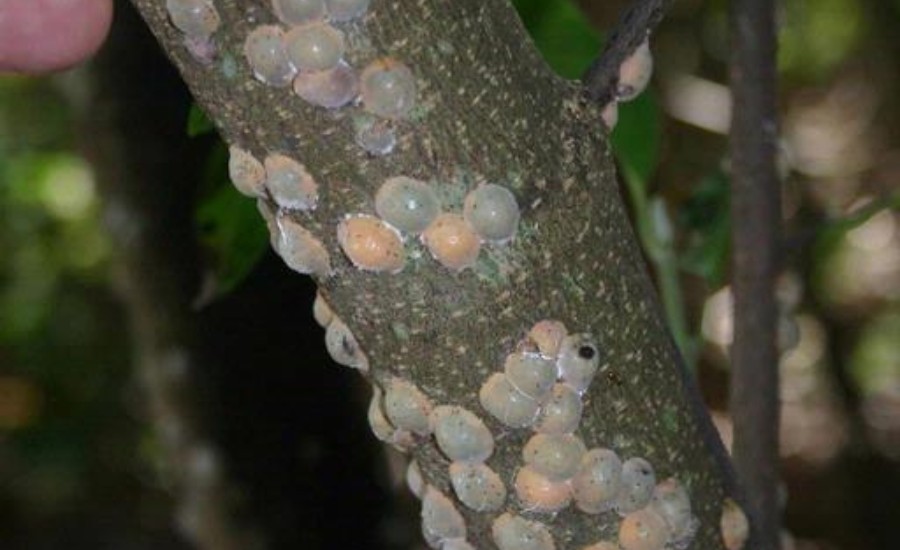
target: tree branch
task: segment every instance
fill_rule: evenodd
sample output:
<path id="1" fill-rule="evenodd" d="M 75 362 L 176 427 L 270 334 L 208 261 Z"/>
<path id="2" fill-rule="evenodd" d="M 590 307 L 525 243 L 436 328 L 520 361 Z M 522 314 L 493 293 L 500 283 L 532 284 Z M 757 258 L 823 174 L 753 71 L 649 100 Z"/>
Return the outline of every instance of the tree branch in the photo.
<path id="1" fill-rule="evenodd" d="M 731 411 L 734 423 L 734 441 L 733 452 L 736 468 L 747 492 L 752 522 L 751 537 L 759 549 L 779 549 L 780 527 L 778 497 L 778 436 L 779 414 L 777 334 L 778 312 L 775 296 L 775 282 L 779 267 L 781 210 L 779 182 L 776 169 L 777 132 L 776 95 L 776 39 L 774 19 L 775 8 L 772 0 L 735 0 L 731 10 L 732 51 L 731 76 L 734 104 L 730 146 L 732 166 L 733 289 L 735 297 L 735 331 L 732 352 Z"/>

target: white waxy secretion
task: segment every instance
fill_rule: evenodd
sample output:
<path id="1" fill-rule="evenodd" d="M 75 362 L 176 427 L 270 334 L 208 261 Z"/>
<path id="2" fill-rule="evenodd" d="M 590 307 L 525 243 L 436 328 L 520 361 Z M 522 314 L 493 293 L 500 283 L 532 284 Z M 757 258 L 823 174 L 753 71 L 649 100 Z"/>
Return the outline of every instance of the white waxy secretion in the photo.
<path id="1" fill-rule="evenodd" d="M 373 216 L 363 215 L 347 217 L 337 227 L 337 237 L 341 248 L 354 265 L 360 269 L 379 272 L 397 272 L 403 268 L 405 260 L 405 254 L 401 237 L 398 231 L 381 220 Z"/>
<path id="2" fill-rule="evenodd" d="M 619 81 L 616 92 L 616 100 L 621 101 L 629 101 L 644 91 L 651 79 L 653 68 L 653 60 L 648 38 L 623 62 L 619 69 Z"/>
<path id="3" fill-rule="evenodd" d="M 251 69 L 256 79 L 270 86 L 281 87 L 289 85 L 296 74 L 296 69 L 288 59 L 284 39 L 284 33 L 279 27 L 272 25 L 266 25 L 255 28 L 245 39 L 244 48 L 244 54 Z"/>
<path id="4" fill-rule="evenodd" d="M 499 509 L 506 500 L 506 489 L 502 480 L 497 473 L 483 463 L 457 462 L 452 462 L 449 468 L 451 483 L 458 498 L 467 507 L 478 512 L 494 511 Z"/>
<path id="5" fill-rule="evenodd" d="M 552 536 L 546 526 L 539 522 L 527 520 L 519 516 L 506 513 L 495 519 L 492 525 L 492 537 L 499 550 L 555 550 L 555 545 Z"/>
<path id="6" fill-rule="evenodd" d="M 520 215 L 519 208 L 514 195 L 505 187 L 494 184 L 486 184 L 478 187 L 467 195 L 464 202 L 464 216 L 466 220 L 483 239 L 498 242 L 506 241 L 513 237 L 516 231 Z"/>
<path id="7" fill-rule="evenodd" d="M 605 512 L 612 508 L 621 483 L 622 467 L 622 461 L 615 452 L 610 449 L 598 448 L 587 452 L 582 459 L 578 472 L 572 481 L 573 493 L 577 507 L 584 512 L 591 514 L 597 514 Z"/>
<path id="8" fill-rule="evenodd" d="M 562 322 L 553 320 L 542 320 L 535 324 L 530 330 L 527 337 L 537 346 L 539 352 L 545 357 L 555 359 L 559 352 L 563 340 L 567 335 L 567 330 L 565 326 Z"/>
<path id="9" fill-rule="evenodd" d="M 696 528 L 696 521 L 692 514 L 690 499 L 688 494 L 683 485 L 673 478 L 661 482 L 655 487 L 652 499 L 649 507 L 655 511 L 666 521 L 671 537 L 671 541 L 683 542 L 691 538 Z"/>
<path id="10" fill-rule="evenodd" d="M 370 0 L 325 0 L 329 19 L 333 21 L 342 22 L 351 20 L 360 17 L 365 14 L 370 4 Z"/>
<path id="11" fill-rule="evenodd" d="M 210 0 L 166 0 L 166 8 L 173 25 L 188 36 L 192 38 L 206 38 L 213 34 L 218 28 L 221 22 L 218 13 Z"/>
<path id="12" fill-rule="evenodd" d="M 285 155 L 279 154 L 272 154 L 267 156 L 264 163 L 267 176 L 267 187 L 274 200 L 281 208 L 307 211 L 315 209 L 318 199 L 318 185 L 306 169 L 304 165 Z"/>
<path id="13" fill-rule="evenodd" d="M 621 514 L 626 514 L 637 510 L 647 505 L 652 497 L 656 482 L 654 469 L 648 461 L 639 457 L 634 457 L 625 461 L 622 466 L 621 482 L 615 505 L 617 511 Z"/>
<path id="14" fill-rule="evenodd" d="M 598 369 L 600 361 L 599 351 L 593 336 L 586 334 L 572 334 L 563 339 L 557 361 L 557 365 L 560 378 L 580 393 L 584 393 L 588 388 Z"/>
<path id="15" fill-rule="evenodd" d="M 331 273 L 330 256 L 322 243 L 306 229 L 287 215 L 279 214 L 276 218 L 278 233 L 275 249 L 289 268 L 302 274 L 308 274 L 323 277 L 327 276 Z"/>
<path id="16" fill-rule="evenodd" d="M 313 306 L 313 314 L 314 318 L 319 325 L 324 328 L 328 326 L 334 317 L 334 313 L 330 306 L 319 291 L 317 292 Z"/>
<path id="17" fill-rule="evenodd" d="M 416 97 L 416 84 L 412 71 L 404 64 L 391 58 L 383 58 L 370 63 L 363 71 L 361 77 L 361 96 L 365 110 L 379 116 L 390 119 L 396 119 L 405 118 L 415 105 Z"/>
<path id="18" fill-rule="evenodd" d="M 535 400 L 542 400 L 552 389 L 557 377 L 557 368 L 553 361 L 535 353 L 512 353 L 505 358 L 504 371 L 509 382 L 519 391 Z"/>
<path id="19" fill-rule="evenodd" d="M 460 270 L 473 266 L 480 252 L 480 240 L 471 228 L 459 214 L 443 213 L 437 217 L 421 236 L 423 240 L 432 255 L 439 263 L 452 270 Z"/>
<path id="20" fill-rule="evenodd" d="M 425 394 L 410 382 L 399 378 L 393 378 L 386 384 L 384 400 L 384 410 L 390 422 L 398 428 L 404 429 L 423 436 L 431 433 L 429 418 L 432 408 L 431 402 Z"/>
<path id="21" fill-rule="evenodd" d="M 495 373 L 488 378 L 479 390 L 479 399 L 482 407 L 503 424 L 513 428 L 522 428 L 531 426 L 538 414 L 539 408 L 538 402 L 525 395 L 513 387 L 504 373 Z"/>
<path id="22" fill-rule="evenodd" d="M 529 466 L 552 481 L 566 481 L 572 479 L 578 471 L 582 458 L 586 452 L 585 444 L 576 436 L 569 434 L 552 435 L 548 434 L 537 434 L 527 442 L 522 452 L 524 462 Z"/>
<path id="23" fill-rule="evenodd" d="M 335 68 L 343 57 L 345 50 L 345 45 L 343 33 L 329 24 L 321 22 L 317 22 L 295 27 L 285 35 L 285 42 L 288 57 L 293 65 L 300 71 L 322 71 Z"/>
<path id="24" fill-rule="evenodd" d="M 237 190 L 244 195 L 252 197 L 264 197 L 266 175 L 264 165 L 247 150 L 234 146 L 230 146 L 228 167 L 230 179 Z"/>
<path id="25" fill-rule="evenodd" d="M 481 419 L 471 412 L 459 406 L 439 406 L 432 410 L 431 421 L 435 437 L 439 448 L 451 461 L 483 462 L 493 453 L 494 445 L 493 437 Z"/>
<path id="26" fill-rule="evenodd" d="M 363 371 L 368 371 L 368 360 L 361 350 L 356 339 L 346 324 L 336 317 L 335 317 L 326 329 L 325 341 L 327 350 L 334 361 L 340 364 Z"/>
<path id="27" fill-rule="evenodd" d="M 388 178 L 380 187 L 375 198 L 375 209 L 380 217 L 403 232 L 418 234 L 425 230 L 440 213 L 440 202 L 433 188 L 425 182 L 404 176 Z"/>
<path id="28" fill-rule="evenodd" d="M 667 540 L 668 532 L 664 519 L 653 510 L 646 508 L 630 513 L 622 520 L 619 530 L 619 543 L 623 550 L 663 550 Z"/>
<path id="29" fill-rule="evenodd" d="M 434 487 L 427 485 L 423 499 L 421 515 L 422 521 L 422 529 L 427 541 L 439 544 L 442 540 L 465 538 L 466 534 L 466 528 L 463 518 L 450 499 Z"/>
<path id="30" fill-rule="evenodd" d="M 325 17 L 326 10 L 324 0 L 272 0 L 273 8 L 276 15 L 282 22 L 292 25 L 298 25 L 321 20 Z"/>
<path id="31" fill-rule="evenodd" d="M 559 434 L 572 433 L 577 429 L 582 415 L 583 405 L 580 397 L 575 390 L 566 384 L 555 384 L 552 389 L 550 395 L 541 407 L 538 417 L 535 423 L 535 430 L 540 433 L 551 434 Z"/>
<path id="32" fill-rule="evenodd" d="M 311 72 L 302 72 L 295 77 L 293 87 L 295 93 L 310 104 L 329 109 L 337 109 L 350 103 L 359 95 L 358 78 L 354 70 L 345 61 L 341 61 L 333 68 L 328 70 Z"/>
<path id="33" fill-rule="evenodd" d="M 529 466 L 525 466 L 516 472 L 515 485 L 516 493 L 526 510 L 541 512 L 554 512 L 563 509 L 571 502 L 572 492 L 570 483 L 565 481 L 552 481 Z"/>

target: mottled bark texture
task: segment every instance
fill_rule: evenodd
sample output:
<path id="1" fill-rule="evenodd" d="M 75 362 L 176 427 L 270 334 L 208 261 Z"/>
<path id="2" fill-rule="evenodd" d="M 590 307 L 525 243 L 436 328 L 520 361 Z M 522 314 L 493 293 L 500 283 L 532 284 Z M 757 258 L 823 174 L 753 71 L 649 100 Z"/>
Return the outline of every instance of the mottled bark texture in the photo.
<path id="1" fill-rule="evenodd" d="M 776 168 L 777 139 L 775 2 L 771 0 L 736 0 L 731 6 L 732 57 L 730 71 L 734 102 L 730 144 L 732 167 L 732 190 L 731 197 L 733 260 L 733 287 L 735 299 L 734 343 L 731 352 L 732 375 L 730 408 L 734 422 L 734 451 L 735 466 L 746 491 L 752 523 L 751 538 L 759 549 L 775 550 L 780 547 L 779 465 L 778 446 L 779 411 L 777 330 L 778 310 L 775 294 L 775 283 L 779 270 L 781 210 L 781 190 Z"/>
<path id="2" fill-rule="evenodd" d="M 605 359 L 585 399 L 585 415 L 578 433 L 589 447 L 610 446 L 624 457 L 643 456 L 653 463 L 660 479 L 674 475 L 688 485 L 700 527 L 693 548 L 723 549 L 718 528 L 722 499 L 732 493 L 728 463 L 666 330 L 617 189 L 614 166 L 598 105 L 585 101 L 582 85 L 562 80 L 549 69 L 534 48 L 511 5 L 505 0 L 374 0 L 365 19 L 349 26 L 347 60 L 356 68 L 382 56 L 393 56 L 412 68 L 418 83 L 418 105 L 410 119 L 397 124 L 399 143 L 391 154 L 372 158 L 354 143 L 353 119 L 362 113 L 357 105 L 330 112 L 307 105 L 288 90 L 268 87 L 255 80 L 242 55 L 243 38 L 257 25 L 275 22 L 268 1 L 226 0 L 215 2 L 223 24 L 213 37 L 218 51 L 213 64 L 199 64 L 185 48 L 181 35 L 167 20 L 164 0 L 134 0 L 158 38 L 181 72 L 196 98 L 218 126 L 225 140 L 263 157 L 272 152 L 286 153 L 304 163 L 320 185 L 319 207 L 310 214 L 293 213 L 329 250 L 334 273 L 317 281 L 322 294 L 353 331 L 370 362 L 372 382 L 382 384 L 393 375 L 414 381 L 437 404 L 461 404 L 484 418 L 496 438 L 497 449 L 488 462 L 510 487 L 529 430 L 506 430 L 480 409 L 478 389 L 537 320 L 558 318 L 573 332 L 590 332 L 597 336 Z M 481 181 L 500 182 L 514 190 L 523 213 L 518 233 L 511 245 L 484 249 L 475 267 L 456 273 L 442 267 L 414 242 L 404 269 L 396 274 L 364 272 L 351 265 L 338 247 L 335 228 L 347 213 L 373 213 L 373 196 L 384 179 L 398 174 L 428 180 L 461 195 Z M 614 538 L 619 521 L 613 513 L 590 517 L 570 507 L 556 515 L 524 514 L 548 523 L 559 548 L 577 548 L 601 538 Z M 413 452 L 422 464 L 426 481 L 452 496 L 447 477 L 447 463 L 429 438 L 421 438 Z M 466 520 L 469 541 L 479 548 L 492 548 L 489 526 L 498 513 L 478 514 L 459 506 Z M 512 491 L 504 508 L 520 510 Z"/>

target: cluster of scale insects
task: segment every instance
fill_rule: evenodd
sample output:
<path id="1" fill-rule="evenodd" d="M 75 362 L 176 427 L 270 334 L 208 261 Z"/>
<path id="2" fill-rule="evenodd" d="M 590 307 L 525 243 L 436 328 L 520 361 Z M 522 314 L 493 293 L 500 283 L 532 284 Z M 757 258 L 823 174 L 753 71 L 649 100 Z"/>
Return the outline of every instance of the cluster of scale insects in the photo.
<path id="1" fill-rule="evenodd" d="M 641 456 L 622 460 L 612 448 L 587 448 L 577 433 L 583 406 L 581 399 L 597 372 L 601 355 L 590 334 L 569 334 L 561 322 L 546 319 L 534 325 L 515 351 L 506 356 L 502 370 L 490 375 L 478 391 L 482 410 L 509 429 L 528 429 L 534 432 L 522 449 L 522 464 L 507 483 L 487 463 L 494 451 L 494 436 L 477 413 L 452 404 L 437 405 L 410 381 L 395 377 L 374 389 L 368 417 L 376 437 L 408 452 L 423 438 L 432 438 L 448 461 L 447 472 L 457 502 L 478 513 L 495 514 L 490 532 L 499 550 L 550 550 L 556 547 L 548 526 L 530 516 L 551 515 L 571 506 L 588 515 L 615 513 L 622 517 L 616 541 L 598 541 L 582 550 L 653 550 L 687 548 L 697 528 L 686 488 L 673 477 L 657 483 L 653 466 Z M 279 23 L 256 26 L 244 39 L 243 56 L 256 79 L 269 87 L 287 88 L 308 104 L 330 110 L 359 104 L 367 116 L 357 124 L 355 141 L 369 154 L 390 154 L 396 142 L 393 124 L 408 117 L 416 103 L 416 81 L 410 68 L 394 58 L 373 59 L 359 73 L 346 61 L 347 45 L 342 27 L 365 17 L 371 0 L 272 0 L 272 9 Z M 350 213 L 337 224 L 337 241 L 354 266 L 370 272 L 401 272 L 406 261 L 405 238 L 417 236 L 441 265 L 455 272 L 473 265 L 483 244 L 503 245 L 515 236 L 520 214 L 514 194 L 501 185 L 484 183 L 467 193 L 461 212 L 451 212 L 430 183 L 399 175 L 383 182 L 374 199 L 374 214 Z M 315 210 L 319 199 L 318 184 L 303 164 L 283 153 L 268 153 L 261 162 L 246 149 L 230 147 L 229 174 L 239 192 L 260 200 L 260 211 L 269 222 L 273 246 L 291 269 L 325 278 L 332 272 L 330 256 L 323 244 L 291 215 Z M 425 482 L 414 459 L 406 475 L 411 490 L 422 499 L 422 530 L 430 547 L 446 550 L 470 550 L 465 522 L 452 498 Z M 212 0 L 165 0 L 171 23 L 184 34 L 184 44 L 199 62 L 208 63 L 216 50 L 212 38 L 221 21 Z M 347 326 L 318 295 L 313 309 L 316 320 L 326 329 L 326 347 L 336 362 L 367 372 L 370 363 Z M 602 114 L 609 129 L 616 124 L 618 102 L 633 99 L 647 86 L 653 67 L 647 40 L 622 65 L 615 97 Z M 734 501 L 725 501 L 720 528 L 727 549 L 738 550 L 744 545 L 748 530 L 747 518 Z M 273 216 L 262 203 L 271 199 L 279 208 Z"/>

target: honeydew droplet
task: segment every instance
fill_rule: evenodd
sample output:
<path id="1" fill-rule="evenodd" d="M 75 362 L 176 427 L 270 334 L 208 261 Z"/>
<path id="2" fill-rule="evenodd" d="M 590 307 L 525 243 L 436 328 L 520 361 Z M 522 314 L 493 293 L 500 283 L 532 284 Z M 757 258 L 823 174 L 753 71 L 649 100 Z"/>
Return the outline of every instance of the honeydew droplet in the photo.
<path id="1" fill-rule="evenodd" d="M 514 388 L 504 373 L 495 373 L 483 384 L 479 391 L 479 399 L 482 407 L 503 424 L 513 428 L 522 428 L 530 426 L 534 422 L 539 409 L 538 402 L 526 396 Z"/>
<path id="2" fill-rule="evenodd" d="M 416 97 L 416 83 L 412 72 L 406 65 L 392 58 L 383 58 L 370 63 L 363 71 L 361 77 L 361 96 L 365 110 L 382 117 L 390 119 L 398 119 L 406 117 L 415 105 Z"/>
<path id="3" fill-rule="evenodd" d="M 449 471 L 451 483 L 458 498 L 464 505 L 473 510 L 479 512 L 496 511 L 502 506 L 506 498 L 506 489 L 502 480 L 497 473 L 483 463 L 452 462 Z"/>
<path id="4" fill-rule="evenodd" d="M 424 482 L 421 470 L 417 461 L 412 459 L 409 463 L 405 476 L 407 485 L 412 494 L 421 499 L 424 494 Z"/>
<path id="5" fill-rule="evenodd" d="M 318 185 L 302 164 L 285 155 L 279 154 L 270 154 L 264 161 L 267 177 L 267 186 L 272 197 L 279 206 L 286 209 L 293 209 L 306 211 L 315 209 L 318 198 Z"/>
<path id="6" fill-rule="evenodd" d="M 615 452 L 609 449 L 599 448 L 588 451 L 583 457 L 577 473 L 572 482 L 573 494 L 577 508 L 589 514 L 597 514 L 606 512 L 612 508 L 621 483 L 622 467 L 622 461 Z"/>
<path id="7" fill-rule="evenodd" d="M 693 535 L 697 527 L 697 522 L 692 514 L 690 499 L 683 485 L 672 477 L 660 483 L 655 487 L 652 499 L 649 507 L 658 513 L 665 521 L 669 529 L 670 536 L 668 541 L 674 546 L 683 546 Z"/>
<path id="8" fill-rule="evenodd" d="M 293 87 L 295 93 L 310 104 L 329 109 L 336 109 L 351 103 L 358 95 L 359 91 L 357 75 L 353 69 L 342 60 L 334 68 L 324 71 L 302 72 L 295 77 Z"/>
<path id="9" fill-rule="evenodd" d="M 368 371 L 368 360 L 360 348 L 356 339 L 347 325 L 338 318 L 336 316 L 327 327 L 325 338 L 327 350 L 334 361 L 345 366 L 358 369 L 364 371 Z"/>
<path id="10" fill-rule="evenodd" d="M 478 187 L 467 195 L 464 202 L 464 218 L 483 239 L 496 242 L 503 242 L 512 238 L 516 232 L 520 215 L 519 208 L 514 195 L 505 187 L 494 184 L 486 184 Z"/>
<path id="11" fill-rule="evenodd" d="M 355 140 L 358 145 L 369 154 L 379 156 L 386 155 L 393 151 L 397 141 L 395 132 L 391 125 L 390 121 L 376 119 L 373 117 L 361 117 L 356 126 Z"/>
<path id="12" fill-rule="evenodd" d="M 557 377 L 557 368 L 553 361 L 538 354 L 530 353 L 514 353 L 507 356 L 504 365 L 505 374 L 510 383 L 519 391 L 535 400 L 542 400 L 551 391 Z"/>
<path id="13" fill-rule="evenodd" d="M 389 421 L 398 428 L 407 430 L 420 435 L 427 435 L 431 433 L 429 418 L 432 408 L 431 401 L 412 383 L 399 378 L 393 378 L 387 383 L 384 400 L 384 408 Z"/>
<path id="14" fill-rule="evenodd" d="M 560 377 L 565 382 L 574 388 L 578 393 L 582 394 L 586 391 L 594 377 L 599 366 L 600 360 L 599 351 L 593 337 L 587 334 L 573 334 L 563 339 L 557 361 L 557 365 Z"/>
<path id="15" fill-rule="evenodd" d="M 579 395 L 569 386 L 565 384 L 555 384 L 548 399 L 542 406 L 535 424 L 535 430 L 540 433 L 551 434 L 562 434 L 574 432 L 579 425 L 583 409 L 583 405 Z"/>
<path id="16" fill-rule="evenodd" d="M 345 46 L 343 33 L 327 23 L 317 22 L 295 27 L 285 35 L 285 42 L 288 57 L 293 65 L 300 71 L 323 71 L 336 67 L 344 54 Z"/>
<path id="17" fill-rule="evenodd" d="M 464 520 L 450 499 L 431 485 L 425 488 L 421 513 L 423 533 L 428 540 L 439 542 L 443 540 L 465 538 L 466 530 Z"/>
<path id="18" fill-rule="evenodd" d="M 317 291 L 313 306 L 313 314 L 314 318 L 319 325 L 324 328 L 328 326 L 334 317 L 334 313 L 330 306 L 323 297 L 321 293 Z"/>
<path id="19" fill-rule="evenodd" d="M 273 8 L 276 15 L 281 21 L 290 25 L 298 25 L 320 20 L 324 18 L 326 12 L 324 0 L 272 0 Z"/>
<path id="20" fill-rule="evenodd" d="M 527 466 L 518 470 L 515 480 L 515 487 L 518 498 L 523 504 L 526 510 L 540 512 L 556 512 L 568 506 L 572 498 L 572 492 L 570 483 L 565 481 L 552 481 L 532 468 Z"/>
<path id="21" fill-rule="evenodd" d="M 500 550 L 555 550 L 555 545 L 552 537 L 546 526 L 540 522 L 530 521 L 523 518 L 506 512 L 494 520 L 491 530 L 493 540 Z"/>
<path id="22" fill-rule="evenodd" d="M 626 514 L 644 507 L 650 502 L 656 482 L 654 469 L 648 461 L 639 457 L 633 457 L 623 463 L 619 492 L 616 497 L 616 510 L 621 514 Z"/>
<path id="23" fill-rule="evenodd" d="M 459 214 L 443 213 L 437 217 L 421 236 L 423 240 L 432 255 L 436 260 L 449 269 L 458 271 L 473 266 L 480 251 L 480 242 L 478 237 Z"/>
<path id="24" fill-rule="evenodd" d="M 664 550 L 667 538 L 667 529 L 664 519 L 651 509 L 642 509 L 628 514 L 620 524 L 619 535 L 619 543 L 623 550 Z"/>
<path id="25" fill-rule="evenodd" d="M 616 100 L 621 101 L 628 101 L 638 96 L 647 86 L 651 78 L 653 70 L 653 60 L 648 38 L 623 62 L 619 69 L 619 81 L 616 92 Z"/>
<path id="26" fill-rule="evenodd" d="M 562 322 L 553 320 L 542 320 L 535 324 L 530 330 L 528 334 L 529 339 L 537 346 L 539 352 L 544 356 L 550 358 L 556 358 L 558 354 L 563 340 L 567 335 L 567 330 L 565 326 Z"/>
<path id="27" fill-rule="evenodd" d="M 190 37 L 197 38 L 209 37 L 217 30 L 221 22 L 218 13 L 210 0 L 166 0 L 166 8 L 170 19 L 175 27 Z"/>
<path id="28" fill-rule="evenodd" d="M 551 435 L 547 434 L 537 434 L 528 441 L 522 452 L 524 462 L 529 466 L 552 481 L 565 481 L 573 478 L 577 473 L 586 449 L 580 438 L 570 434 Z"/>
<path id="29" fill-rule="evenodd" d="M 322 243 L 310 232 L 301 225 L 286 215 L 281 214 L 277 216 L 278 237 L 275 249 L 288 267 L 299 273 L 325 277 L 331 273 L 330 256 Z"/>
<path id="30" fill-rule="evenodd" d="M 493 437 L 481 419 L 471 412 L 459 406 L 438 406 L 432 411 L 431 420 L 437 444 L 441 451 L 452 461 L 483 462 L 493 453 L 494 445 Z"/>
<path id="31" fill-rule="evenodd" d="M 375 209 L 380 217 L 403 232 L 418 234 L 425 230 L 434 220 L 440 212 L 440 202 L 434 190 L 426 182 L 403 176 L 388 178 L 380 187 L 375 198 Z"/>
<path id="32" fill-rule="evenodd" d="M 733 500 L 729 498 L 723 502 L 722 515 L 720 521 L 720 530 L 725 547 L 729 550 L 742 550 L 745 546 L 747 540 L 749 536 L 749 522 L 747 517 L 740 506 Z"/>
<path id="33" fill-rule="evenodd" d="M 354 265 L 360 269 L 379 272 L 398 272 L 404 267 L 405 255 L 401 237 L 397 231 L 378 218 L 366 215 L 358 215 L 347 218 L 340 223 L 337 230 L 338 241 L 344 252 Z"/>
<path id="34" fill-rule="evenodd" d="M 266 176 L 265 169 L 262 163 L 246 150 L 235 146 L 229 146 L 229 162 L 228 166 L 229 176 L 235 188 L 245 196 L 258 197 L 264 197 Z"/>
<path id="35" fill-rule="evenodd" d="M 289 85 L 296 74 L 296 69 L 288 59 L 284 39 L 284 33 L 279 27 L 268 25 L 258 27 L 248 34 L 244 44 L 244 54 L 255 78 L 265 84 L 275 87 L 283 87 Z"/>
<path id="36" fill-rule="evenodd" d="M 351 20 L 360 17 L 365 14 L 370 4 L 370 0 L 325 0 L 329 19 L 333 21 L 342 22 Z"/>

